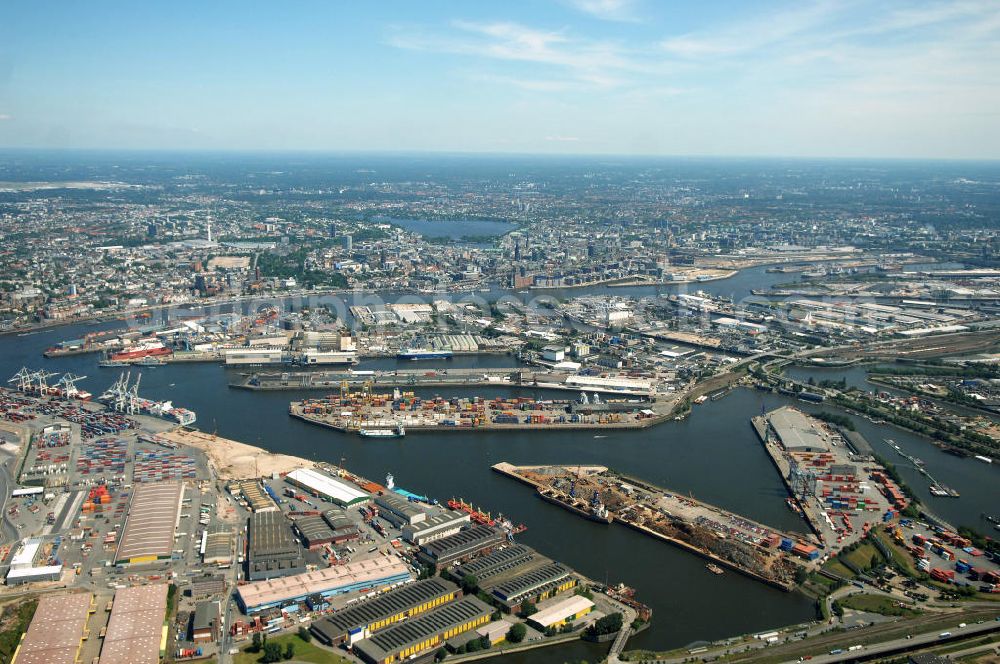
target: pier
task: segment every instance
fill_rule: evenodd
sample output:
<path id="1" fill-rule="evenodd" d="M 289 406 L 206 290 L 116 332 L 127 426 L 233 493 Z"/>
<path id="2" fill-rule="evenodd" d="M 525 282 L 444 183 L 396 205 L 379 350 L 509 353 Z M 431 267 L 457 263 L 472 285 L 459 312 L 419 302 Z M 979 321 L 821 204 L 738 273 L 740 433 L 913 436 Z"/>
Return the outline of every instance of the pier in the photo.
<path id="1" fill-rule="evenodd" d="M 574 391 L 644 397 L 650 397 L 653 392 L 652 386 L 645 381 L 622 379 L 604 385 L 598 380 L 584 380 L 577 376 L 562 372 L 504 368 L 452 368 L 448 369 L 407 369 L 388 371 L 330 371 L 258 372 L 244 375 L 242 380 L 230 383 L 231 388 L 255 391 L 309 390 L 336 390 L 345 385 L 349 387 L 377 386 L 382 387 L 516 387 L 547 390 Z"/>
<path id="2" fill-rule="evenodd" d="M 585 497 L 590 496 L 613 520 L 652 537 L 679 547 L 717 564 L 786 591 L 793 590 L 795 562 L 778 546 L 784 541 L 794 541 L 797 535 L 781 532 L 715 506 L 636 479 L 614 473 L 604 466 L 516 466 L 504 461 L 492 466 L 492 470 L 534 488 L 542 495 L 541 491 L 555 490 Z"/>

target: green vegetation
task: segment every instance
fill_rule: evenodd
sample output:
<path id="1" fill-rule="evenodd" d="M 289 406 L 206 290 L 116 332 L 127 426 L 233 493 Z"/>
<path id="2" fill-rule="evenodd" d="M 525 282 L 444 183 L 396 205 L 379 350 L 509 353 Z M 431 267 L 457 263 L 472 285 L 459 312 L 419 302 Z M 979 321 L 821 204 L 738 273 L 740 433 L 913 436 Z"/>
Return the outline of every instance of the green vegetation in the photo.
<path id="1" fill-rule="evenodd" d="M 837 558 L 832 558 L 823 565 L 824 569 L 843 578 L 852 579 L 855 577 L 855 573 L 847 567 Z"/>
<path id="2" fill-rule="evenodd" d="M 901 427 L 931 438 L 944 444 L 967 450 L 974 454 L 992 455 L 1000 452 L 1000 443 L 986 435 L 964 428 L 956 423 L 910 410 L 893 410 L 885 407 L 861 392 L 852 392 L 848 394 L 839 394 L 834 397 L 834 402 L 847 409 L 875 418 L 884 420 Z"/>
<path id="3" fill-rule="evenodd" d="M 262 646 L 260 651 L 255 652 L 252 645 L 233 657 L 234 664 L 267 664 L 294 658 L 295 661 L 306 662 L 313 664 L 350 664 L 350 660 L 335 653 L 326 650 L 303 639 L 299 634 L 285 634 L 274 638 L 261 639 Z M 277 659 L 268 659 L 269 651 L 272 656 L 277 655 Z"/>
<path id="4" fill-rule="evenodd" d="M 478 589 L 478 580 L 473 574 L 466 574 L 461 581 L 461 585 L 464 595 L 474 594 Z"/>
<path id="5" fill-rule="evenodd" d="M 894 541 L 892 537 L 880 529 L 873 530 L 873 537 L 877 538 L 890 553 L 890 558 L 889 562 L 894 569 L 906 576 L 912 578 L 918 578 L 923 575 L 917 570 L 912 561 L 912 558 L 908 552 Z"/>
<path id="6" fill-rule="evenodd" d="M 589 638 L 593 638 L 604 635 L 616 633 L 621 630 L 623 623 L 623 616 L 619 611 L 602 617 L 587 627 L 584 632 L 585 636 Z"/>
<path id="7" fill-rule="evenodd" d="M 264 277 L 294 278 L 301 287 L 309 287 L 318 286 L 332 288 L 343 288 L 347 286 L 347 279 L 340 274 L 305 268 L 306 257 L 311 249 L 307 247 L 301 247 L 285 255 L 272 252 L 261 253 L 257 260 L 257 266 Z"/>
<path id="8" fill-rule="evenodd" d="M 877 548 L 872 544 L 866 541 L 862 541 L 844 550 L 840 555 L 841 560 L 849 567 L 861 571 L 866 571 L 878 566 L 883 560 Z"/>
<path id="9" fill-rule="evenodd" d="M 948 376 L 964 378 L 995 378 L 1000 377 L 1000 373 L 997 368 L 985 365 L 964 367 L 929 364 L 918 365 L 882 366 L 872 368 L 867 373 L 871 375 L 918 376 Z"/>
<path id="10" fill-rule="evenodd" d="M 523 623 L 518 622 L 512 625 L 508 631 L 506 636 L 506 640 L 511 643 L 520 643 L 526 637 L 527 629 Z"/>
<path id="11" fill-rule="evenodd" d="M 860 593 L 844 598 L 838 602 L 842 607 L 872 613 L 889 616 L 909 616 L 916 615 L 922 612 L 900 605 L 899 601 L 886 596 Z"/>
<path id="12" fill-rule="evenodd" d="M 0 664 L 8 664 L 11 660 L 14 652 L 19 644 L 21 636 L 26 630 L 31 620 L 37 606 L 37 599 L 31 599 L 9 604 L 5 606 L 0 614 Z"/>
<path id="13" fill-rule="evenodd" d="M 822 411 L 817 413 L 813 414 L 814 417 L 825 422 L 839 426 L 851 431 L 855 431 L 855 426 L 852 420 L 847 416 L 826 411 Z"/>

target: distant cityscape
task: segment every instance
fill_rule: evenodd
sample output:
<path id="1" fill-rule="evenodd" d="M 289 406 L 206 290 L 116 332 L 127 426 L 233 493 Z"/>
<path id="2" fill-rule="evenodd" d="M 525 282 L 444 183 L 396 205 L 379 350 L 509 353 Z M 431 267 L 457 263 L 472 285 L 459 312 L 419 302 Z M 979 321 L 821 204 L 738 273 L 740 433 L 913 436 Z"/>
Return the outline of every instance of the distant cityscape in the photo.
<path id="1" fill-rule="evenodd" d="M 1000 171 L 994 164 L 752 160 L 582 159 L 470 156 L 121 154 L 0 156 L 0 366 L 9 376 L 0 391 L 1 572 L 3 577 L 0 655 L 11 662 L 328 662 L 460 661 L 516 653 L 526 661 L 847 661 L 905 657 L 919 649 L 989 654 L 995 646 L 1000 570 L 996 476 L 1000 453 Z M 682 625 L 670 617 L 690 607 L 693 617 Z M 692 596 L 728 597 L 698 607 Z M 721 604 L 737 607 L 724 621 L 716 617 Z"/>

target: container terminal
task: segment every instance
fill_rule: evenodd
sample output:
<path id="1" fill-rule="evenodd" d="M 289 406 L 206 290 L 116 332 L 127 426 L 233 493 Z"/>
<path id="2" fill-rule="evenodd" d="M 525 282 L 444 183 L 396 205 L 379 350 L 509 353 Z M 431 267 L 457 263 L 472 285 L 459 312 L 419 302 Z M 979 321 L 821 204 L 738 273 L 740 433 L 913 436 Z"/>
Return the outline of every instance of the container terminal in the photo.
<path id="1" fill-rule="evenodd" d="M 873 526 L 892 519 L 910 503 L 899 486 L 889 477 L 885 469 L 872 455 L 870 446 L 857 435 L 846 437 L 832 427 L 806 415 L 795 408 L 783 407 L 751 419 L 764 447 L 787 487 L 789 507 L 803 516 L 818 539 L 820 545 L 838 550 L 863 538 Z"/>
<path id="2" fill-rule="evenodd" d="M 400 436 L 410 431 L 545 429 L 636 429 L 650 426 L 664 420 L 667 415 L 654 409 L 657 403 L 638 399 L 603 401 L 596 394 L 593 400 L 583 394 L 579 400 L 551 400 L 541 401 L 525 397 L 511 397 L 421 398 L 410 392 L 401 392 L 397 389 L 392 393 L 351 392 L 344 386 L 338 395 L 292 402 L 288 414 L 298 419 L 344 432 L 354 432 L 364 435 Z"/>
<path id="3" fill-rule="evenodd" d="M 618 522 L 651 536 L 668 542 L 707 559 L 714 574 L 720 565 L 787 591 L 795 589 L 795 570 L 802 564 L 809 564 L 819 558 L 817 547 L 801 535 L 781 532 L 737 514 L 612 471 L 602 466 L 515 466 L 504 461 L 491 467 L 497 472 L 534 487 L 540 498 L 598 523 Z"/>
<path id="4" fill-rule="evenodd" d="M 21 440 L 19 468 L 5 506 L 6 518 L 23 540 L 0 548 L 0 558 L 11 558 L 0 593 L 46 592 L 22 649 L 26 661 L 41 661 L 53 611 L 63 611 L 70 632 L 101 634 L 97 639 L 73 638 L 67 661 L 127 662 L 130 642 L 138 645 L 131 661 L 152 664 L 172 654 L 175 661 L 215 658 L 228 664 L 257 633 L 294 635 L 300 628 L 366 662 L 401 661 L 446 649 L 453 654 L 487 642 L 495 654 L 518 647 L 543 647 L 581 638 L 589 627 L 622 617 L 613 651 L 618 655 L 632 631 L 648 625 L 652 611 L 637 601 L 631 588 L 598 583 L 514 539 L 526 526 L 459 497 L 443 500 L 397 486 L 390 472 L 380 484 L 335 466 L 272 453 L 148 415 L 144 409 L 115 410 L 115 403 L 84 402 L 62 393 L 28 394 L 0 388 L 0 418 Z M 176 591 L 168 609 L 168 586 Z"/>

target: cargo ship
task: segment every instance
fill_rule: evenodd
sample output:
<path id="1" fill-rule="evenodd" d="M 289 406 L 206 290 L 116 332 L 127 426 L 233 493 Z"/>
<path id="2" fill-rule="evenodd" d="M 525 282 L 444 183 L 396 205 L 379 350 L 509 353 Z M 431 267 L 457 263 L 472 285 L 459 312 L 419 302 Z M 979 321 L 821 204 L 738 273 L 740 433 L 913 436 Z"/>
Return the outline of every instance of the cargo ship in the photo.
<path id="1" fill-rule="evenodd" d="M 537 495 L 547 502 L 553 503 L 592 521 L 609 525 L 614 519 L 601 501 L 596 491 L 589 503 L 574 496 L 565 494 L 550 487 L 538 486 Z"/>
<path id="2" fill-rule="evenodd" d="M 397 354 L 397 358 L 414 361 L 424 360 L 445 359 L 450 359 L 453 355 L 453 351 L 444 349 L 440 350 L 436 350 L 424 348 L 414 348 L 404 348 Z"/>
<path id="3" fill-rule="evenodd" d="M 359 429 L 358 434 L 363 437 L 370 438 L 382 439 L 401 438 L 405 436 L 405 429 L 401 424 L 393 428 L 365 429 Z"/>
<path id="4" fill-rule="evenodd" d="M 145 358 L 153 358 L 172 354 L 171 350 L 163 345 L 160 341 L 153 339 L 142 340 L 115 353 L 110 356 L 110 360 L 115 361 L 124 361 L 128 362 L 141 360 Z"/>
<path id="5" fill-rule="evenodd" d="M 714 563 L 710 563 L 706 565 L 706 569 L 707 569 L 714 574 L 718 575 L 722 575 L 725 571 L 720 567 Z"/>
<path id="6" fill-rule="evenodd" d="M 197 418 L 195 412 L 181 407 L 174 407 L 171 401 L 153 401 L 139 396 L 138 391 L 141 374 L 135 383 L 131 383 L 131 372 L 121 374 L 118 380 L 113 384 L 99 397 L 99 401 L 107 405 L 110 409 L 120 413 L 131 414 L 140 413 L 175 422 L 183 426 L 188 426 L 195 423 Z"/>

